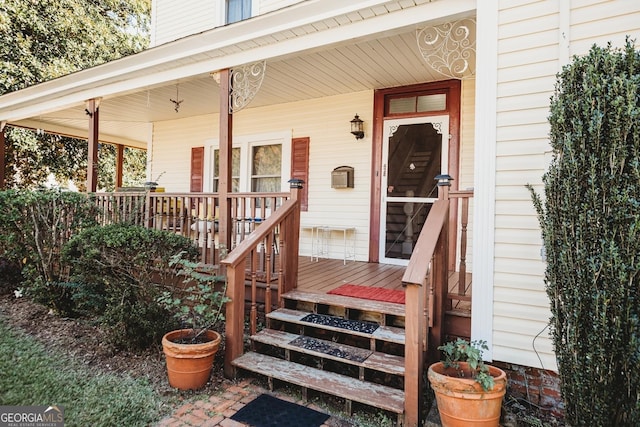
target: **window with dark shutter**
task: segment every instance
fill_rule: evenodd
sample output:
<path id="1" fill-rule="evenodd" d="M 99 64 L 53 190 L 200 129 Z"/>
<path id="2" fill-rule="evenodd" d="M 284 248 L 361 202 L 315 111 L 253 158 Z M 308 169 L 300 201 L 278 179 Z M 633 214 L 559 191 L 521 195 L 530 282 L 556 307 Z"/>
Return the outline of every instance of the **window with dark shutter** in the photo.
<path id="1" fill-rule="evenodd" d="M 203 192 L 204 161 L 204 147 L 193 147 L 191 150 L 191 161 L 190 184 L 190 192 Z"/>

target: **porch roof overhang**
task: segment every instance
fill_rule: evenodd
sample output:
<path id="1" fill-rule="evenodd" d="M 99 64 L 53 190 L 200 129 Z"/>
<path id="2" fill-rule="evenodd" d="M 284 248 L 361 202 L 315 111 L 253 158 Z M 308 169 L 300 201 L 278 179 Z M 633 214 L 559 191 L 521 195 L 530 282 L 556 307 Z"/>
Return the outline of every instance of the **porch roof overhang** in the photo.
<path id="1" fill-rule="evenodd" d="M 210 30 L 145 50 L 139 53 L 14 92 L 0 96 L 0 121 L 11 125 L 42 129 L 64 135 L 86 138 L 89 124 L 85 114 L 85 100 L 102 97 L 100 108 L 100 141 L 146 148 L 150 133 L 149 123 L 214 113 L 219 111 L 219 86 L 211 75 L 216 71 L 262 60 L 268 61 L 264 83 L 249 107 L 258 107 L 373 89 L 414 84 L 446 78 L 426 65 L 417 46 L 415 30 L 475 15 L 476 0 L 353 0 L 309 0 L 254 18 Z M 177 113 L 170 99 L 176 97 L 176 86 L 183 101 Z"/>

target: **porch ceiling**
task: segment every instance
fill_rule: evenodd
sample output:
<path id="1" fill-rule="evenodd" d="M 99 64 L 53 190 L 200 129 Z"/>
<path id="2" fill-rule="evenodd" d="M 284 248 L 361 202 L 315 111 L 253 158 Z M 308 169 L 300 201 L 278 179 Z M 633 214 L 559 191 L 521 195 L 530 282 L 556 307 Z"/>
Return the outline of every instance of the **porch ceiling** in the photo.
<path id="1" fill-rule="evenodd" d="M 330 25 L 343 26 L 354 25 L 352 17 L 342 23 L 334 16 L 329 23 L 327 19 L 314 23 L 315 30 L 306 29 L 307 33 L 326 34 L 324 43 L 309 48 L 301 47 L 287 51 L 278 48 L 278 42 L 273 43 L 273 56 L 266 58 L 267 66 L 264 81 L 256 96 L 247 108 L 253 108 L 360 91 L 414 84 L 447 78 L 428 66 L 420 54 L 416 40 L 416 30 L 444 22 L 443 18 L 412 23 L 406 26 L 383 25 L 382 31 L 353 31 L 354 37 L 341 36 L 331 43 L 332 33 L 318 29 Z M 167 77 L 161 82 L 151 85 L 140 84 L 137 88 L 104 94 L 100 106 L 101 141 L 144 147 L 150 133 L 150 123 L 219 112 L 219 86 L 210 73 L 194 73 L 187 75 L 167 72 Z M 15 124 L 75 136 L 86 137 L 88 123 L 83 104 L 77 103 L 72 107 L 58 109 L 48 108 L 48 112 L 9 122 Z M 214 53 L 209 51 L 157 65 L 154 71 L 158 72 L 160 67 L 171 68 L 201 62 L 210 62 Z M 366 20 L 363 16 L 375 19 L 377 12 L 372 9 L 370 14 L 359 11 L 361 24 Z M 183 100 L 177 113 L 170 99 L 177 99 Z M 424 1 L 414 1 L 412 7 L 427 6 Z M 235 45 L 226 47 L 224 52 L 242 48 Z M 0 104 L 0 121 L 6 111 Z M 291 40 L 302 42 L 302 37 L 294 35 Z M 254 39 L 248 43 L 260 44 L 262 40 Z M 449 15 L 447 19 L 460 18 L 460 12 L 455 16 Z M 386 14 L 389 20 L 393 13 L 388 10 Z M 216 55 L 225 54 L 217 49 Z M 202 34 L 193 37 L 206 37 Z"/>

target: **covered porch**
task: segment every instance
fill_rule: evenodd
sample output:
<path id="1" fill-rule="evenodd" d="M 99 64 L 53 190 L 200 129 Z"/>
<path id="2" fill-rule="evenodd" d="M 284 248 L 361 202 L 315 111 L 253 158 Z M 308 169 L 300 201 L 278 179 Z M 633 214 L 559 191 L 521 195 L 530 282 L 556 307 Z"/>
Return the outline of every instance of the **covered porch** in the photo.
<path id="1" fill-rule="evenodd" d="M 168 192 L 93 194 L 108 216 L 130 216 L 131 222 L 188 236 L 199 247 L 201 263 L 225 265 L 232 303 L 227 305 L 226 374 L 233 375 L 232 362 L 244 353 L 244 337 L 255 334 L 259 303 L 268 311 L 282 304 L 282 296 L 298 288 L 323 293 L 344 283 L 406 290 L 408 327 L 407 376 L 422 382 L 423 354 L 441 341 L 451 294 L 469 304 L 466 264 L 466 222 L 458 198 L 439 194 L 433 177 L 446 172 L 454 177 L 451 190 L 473 186 L 475 50 L 464 73 L 454 73 L 452 62 L 435 70 L 430 64 L 441 63 L 426 56 L 418 43 L 434 30 L 454 34 L 453 28 L 462 28 L 466 43 L 475 45 L 475 1 L 354 1 L 307 1 L 260 17 L 180 39 L 127 58 L 0 98 L 0 126 L 24 127 L 89 138 L 90 152 L 87 188 L 94 190 L 97 141 L 147 147 L 149 155 L 148 176 Z M 354 260 L 322 259 L 312 262 L 304 228 L 317 225 L 355 229 Z M 418 385 L 410 383 L 407 388 L 407 425 L 417 425 Z M 402 249 L 394 257 L 410 263 L 406 268 L 385 265 L 390 246 Z M 261 150 L 278 154 L 268 170 L 259 170 Z M 353 174 L 342 183 L 334 182 L 334 171 L 347 167 Z M 361 130 L 349 132 L 349 122 L 355 114 L 363 120 Z M 288 177 L 302 178 L 304 188 L 287 189 Z M 257 82 L 239 79 L 258 67 Z M 459 287 L 456 273 L 465 279 Z"/>

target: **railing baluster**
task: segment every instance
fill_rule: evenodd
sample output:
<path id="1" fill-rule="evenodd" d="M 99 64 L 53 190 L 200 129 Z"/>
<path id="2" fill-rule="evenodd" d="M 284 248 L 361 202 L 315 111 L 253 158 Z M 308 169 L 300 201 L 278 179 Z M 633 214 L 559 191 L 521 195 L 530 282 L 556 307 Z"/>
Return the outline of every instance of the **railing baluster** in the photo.
<path id="1" fill-rule="evenodd" d="M 256 334 L 257 330 L 257 276 L 258 258 L 258 254 L 255 249 L 250 252 L 251 264 L 251 300 L 250 323 L 250 331 L 251 335 Z"/>
<path id="2" fill-rule="evenodd" d="M 460 247 L 459 279 L 458 288 L 458 295 L 465 295 L 466 287 L 466 263 L 467 241 L 468 210 L 469 204 L 469 198 L 463 198 L 462 201 L 461 224 Z"/>

